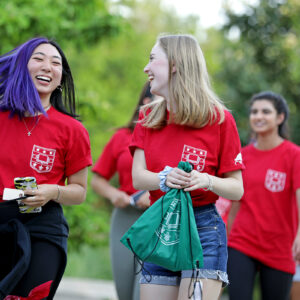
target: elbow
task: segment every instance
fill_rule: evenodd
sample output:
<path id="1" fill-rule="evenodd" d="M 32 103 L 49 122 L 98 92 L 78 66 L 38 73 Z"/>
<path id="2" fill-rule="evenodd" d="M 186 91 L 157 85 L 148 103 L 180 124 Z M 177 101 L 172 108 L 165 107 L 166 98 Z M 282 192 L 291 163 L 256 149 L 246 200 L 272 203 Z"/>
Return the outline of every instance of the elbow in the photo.
<path id="1" fill-rule="evenodd" d="M 132 182 L 134 189 L 139 190 L 141 190 L 142 189 L 140 185 L 140 183 L 138 179 L 138 177 L 133 176 L 132 178 Z"/>
<path id="2" fill-rule="evenodd" d="M 83 203 L 86 199 L 87 192 L 86 188 L 82 187 L 82 191 L 79 193 L 78 194 L 78 198 L 77 198 L 75 203 L 73 204 L 78 205 L 79 205 Z"/>
<path id="3" fill-rule="evenodd" d="M 143 186 L 140 174 L 138 172 L 134 172 L 134 171 L 133 169 L 132 176 L 132 181 L 133 187 L 137 190 L 143 190 L 144 188 L 144 186 Z"/>
<path id="4" fill-rule="evenodd" d="M 233 199 L 230 200 L 239 201 L 241 199 L 244 193 L 244 188 L 242 184 L 236 189 L 236 192 L 233 198 Z"/>

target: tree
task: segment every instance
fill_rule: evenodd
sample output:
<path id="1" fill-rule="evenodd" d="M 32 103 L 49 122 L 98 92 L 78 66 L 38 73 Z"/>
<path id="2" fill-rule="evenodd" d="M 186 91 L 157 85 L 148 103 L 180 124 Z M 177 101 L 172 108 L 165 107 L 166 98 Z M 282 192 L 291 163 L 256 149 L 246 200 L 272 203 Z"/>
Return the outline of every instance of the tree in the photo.
<path id="1" fill-rule="evenodd" d="M 0 53 L 5 53 L 23 42 L 35 36 L 45 36 L 49 38 L 54 38 L 58 41 L 60 45 L 71 44 L 77 47 L 82 48 L 88 45 L 92 45 L 109 36 L 117 34 L 120 30 L 121 26 L 121 20 L 120 16 L 109 14 L 107 1 L 103 0 L 91 0 L 87 1 L 83 0 L 45 0 L 41 1 L 37 0 L 10 0 L 8 1 L 0 1 L 0 34 L 1 38 Z"/>
<path id="2" fill-rule="evenodd" d="M 277 0 L 261 0 L 259 5 L 255 6 L 249 6 L 245 13 L 240 15 L 233 12 L 228 7 L 226 12 L 228 20 L 227 24 L 222 29 L 224 40 L 224 48 L 220 54 L 222 62 L 222 68 L 217 75 L 218 81 L 222 84 L 225 97 L 233 100 L 233 107 L 235 111 L 239 112 L 237 121 L 243 142 L 246 143 L 247 137 L 246 112 L 247 100 L 255 93 L 265 90 L 272 90 L 283 95 L 287 99 L 291 113 L 290 123 L 292 130 L 292 136 L 294 141 L 300 144 L 300 131 L 295 129 L 300 127 L 300 61 L 299 57 L 300 51 L 299 42 L 300 30 L 299 21 L 300 5 L 299 1 L 293 0 L 281 1 Z M 234 39 L 230 38 L 233 32 L 238 36 Z"/>

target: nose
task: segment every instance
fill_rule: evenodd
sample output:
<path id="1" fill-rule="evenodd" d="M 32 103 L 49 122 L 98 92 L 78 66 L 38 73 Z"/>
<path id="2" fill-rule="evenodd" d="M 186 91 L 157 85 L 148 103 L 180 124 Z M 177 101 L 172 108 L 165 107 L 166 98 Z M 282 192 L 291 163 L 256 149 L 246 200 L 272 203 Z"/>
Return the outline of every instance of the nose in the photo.
<path id="1" fill-rule="evenodd" d="M 144 73 L 148 73 L 149 71 L 149 62 L 144 68 Z"/>
<path id="2" fill-rule="evenodd" d="M 50 61 L 46 59 L 43 60 L 42 70 L 48 72 L 50 71 L 51 67 Z"/>

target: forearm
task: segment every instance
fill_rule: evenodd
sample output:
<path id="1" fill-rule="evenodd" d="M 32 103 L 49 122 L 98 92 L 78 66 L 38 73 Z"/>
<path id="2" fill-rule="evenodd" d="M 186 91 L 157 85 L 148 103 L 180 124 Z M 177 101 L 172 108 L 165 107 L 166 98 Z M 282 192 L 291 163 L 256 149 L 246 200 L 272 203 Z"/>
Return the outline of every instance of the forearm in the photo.
<path id="1" fill-rule="evenodd" d="M 80 204 L 84 201 L 86 197 L 87 179 L 88 168 L 87 167 L 83 169 L 74 174 L 70 175 L 67 180 L 68 184 L 65 186 L 58 186 L 58 190 L 56 199 L 54 200 L 57 202 L 64 205 L 76 205 Z"/>
<path id="2" fill-rule="evenodd" d="M 116 193 L 120 191 L 115 187 L 110 184 L 109 181 L 97 174 L 94 174 L 91 183 L 92 189 L 99 195 L 111 201 Z"/>
<path id="3" fill-rule="evenodd" d="M 66 205 L 76 205 L 80 204 L 85 200 L 86 196 L 86 188 L 78 184 L 74 183 L 64 186 L 60 186 L 56 187 L 57 189 L 57 197 L 53 200 L 61 204 Z"/>
<path id="4" fill-rule="evenodd" d="M 159 189 L 159 186 L 160 180 L 157 173 L 152 172 L 144 169 L 141 169 L 133 171 L 132 175 L 133 179 L 133 185 L 135 189 L 140 190 L 149 190 L 147 191 L 155 190 Z"/>
<path id="5" fill-rule="evenodd" d="M 244 192 L 243 187 L 243 183 L 239 179 L 230 177 L 231 178 L 221 178 L 214 176 L 209 175 L 211 179 L 212 183 L 212 191 L 216 194 L 224 198 L 232 200 L 240 200 L 243 195 Z"/>

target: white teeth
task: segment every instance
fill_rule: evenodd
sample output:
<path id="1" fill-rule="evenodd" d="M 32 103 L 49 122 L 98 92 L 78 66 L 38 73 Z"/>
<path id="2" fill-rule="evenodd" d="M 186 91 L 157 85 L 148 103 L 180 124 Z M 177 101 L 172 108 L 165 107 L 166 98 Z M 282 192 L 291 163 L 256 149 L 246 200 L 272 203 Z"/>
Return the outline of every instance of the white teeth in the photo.
<path id="1" fill-rule="evenodd" d="M 49 82 L 51 81 L 51 78 L 44 76 L 36 76 L 37 79 Z"/>
<path id="2" fill-rule="evenodd" d="M 154 76 L 150 76 L 148 77 L 150 82 L 151 81 L 154 79 Z"/>

